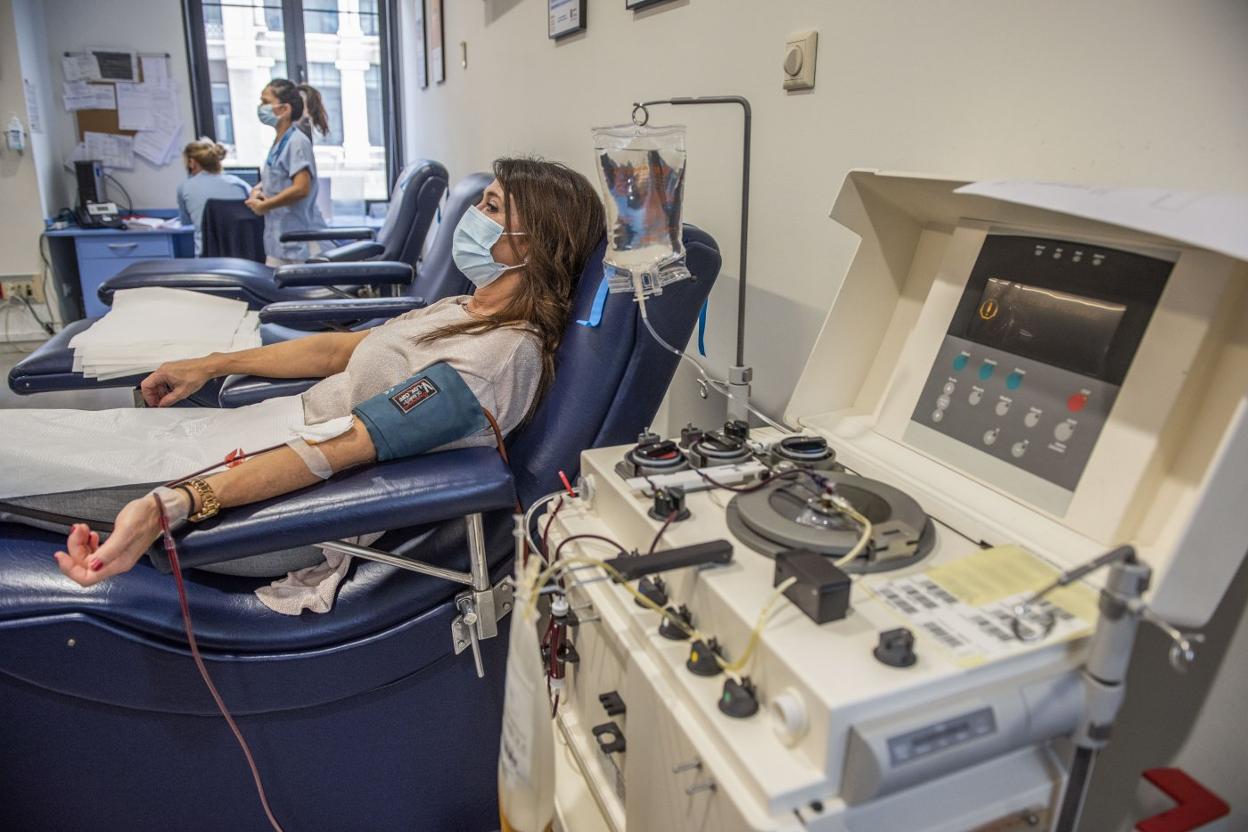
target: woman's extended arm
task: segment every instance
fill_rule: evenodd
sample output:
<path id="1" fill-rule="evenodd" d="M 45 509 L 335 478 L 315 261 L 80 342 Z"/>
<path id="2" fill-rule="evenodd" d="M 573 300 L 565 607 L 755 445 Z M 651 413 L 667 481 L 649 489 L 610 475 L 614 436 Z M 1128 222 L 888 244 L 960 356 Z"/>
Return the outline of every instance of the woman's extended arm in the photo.
<path id="1" fill-rule="evenodd" d="M 161 534 L 159 510 L 155 498 L 148 495 L 128 503 L 117 516 L 113 532 L 101 546 L 97 534 L 84 524 L 76 525 L 67 538 L 67 552 L 56 552 L 55 558 L 62 572 L 80 585 L 88 586 L 132 568 Z M 242 505 L 266 499 L 320 482 L 293 450 L 284 447 L 257 457 L 233 468 L 206 479 L 223 508 Z M 357 418 L 345 434 L 317 445 L 335 472 L 375 460 L 376 450 L 364 425 Z M 183 491 L 178 490 L 179 500 L 188 500 Z M 201 507 L 194 505 L 188 508 L 192 514 Z"/>
<path id="2" fill-rule="evenodd" d="M 229 353 L 216 353 L 200 358 L 165 363 L 141 382 L 140 389 L 146 404 L 151 407 L 168 407 L 196 392 L 210 379 L 229 374 L 248 374 L 274 378 L 324 378 L 344 370 L 355 348 L 369 334 L 367 330 L 360 332 L 334 333 L 318 333 L 258 348 Z"/>

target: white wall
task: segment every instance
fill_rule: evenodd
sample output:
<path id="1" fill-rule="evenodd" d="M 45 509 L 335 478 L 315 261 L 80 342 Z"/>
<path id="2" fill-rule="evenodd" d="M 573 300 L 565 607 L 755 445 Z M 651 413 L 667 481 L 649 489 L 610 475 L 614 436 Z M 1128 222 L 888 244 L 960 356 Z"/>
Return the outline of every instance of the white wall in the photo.
<path id="1" fill-rule="evenodd" d="M 592 177 L 590 127 L 628 120 L 631 101 L 680 95 L 743 94 L 755 110 L 749 315 L 746 358 L 756 367 L 756 397 L 772 414 L 781 412 L 857 242 L 826 217 L 845 171 L 860 166 L 943 173 L 974 178 L 1018 177 L 1248 191 L 1248 47 L 1248 4 L 1240 0 L 1062 0 L 1030 4 L 980 0 L 916 3 L 899 0 L 677 0 L 637 14 L 626 11 L 622 0 L 588 0 L 588 32 L 558 44 L 546 38 L 545 3 L 540 0 L 446 1 L 447 82 L 418 91 L 408 55 L 404 89 L 408 158 L 427 156 L 446 162 L 454 177 L 484 167 L 500 153 L 533 152 L 566 161 Z M 654 121 L 689 124 L 689 162 L 686 218 L 714 233 L 725 255 L 725 269 L 713 295 L 708 348 L 720 373 L 731 356 L 735 310 L 739 176 L 739 110 L 655 109 Z M 810 27 L 820 31 L 816 90 L 788 95 L 781 90 L 782 47 L 787 33 Z M 685 381 L 672 392 L 672 420 L 680 422 L 697 407 L 693 385 Z M 460 41 L 468 41 L 469 67 L 458 65 Z"/>
<path id="2" fill-rule="evenodd" d="M 9 150 L 4 142 L 0 139 L 0 276 L 18 276 L 23 278 L 39 273 L 38 239 L 42 226 L 39 210 L 38 175 L 27 128 L 28 147 L 23 153 Z M 18 35 L 12 0 L 0 0 L 0 130 L 7 128 L 10 117 L 15 114 L 26 128 L 29 123 L 18 51 Z"/>
<path id="3" fill-rule="evenodd" d="M 64 80 L 59 59 L 65 51 L 79 51 L 88 46 L 117 47 L 147 53 L 169 52 L 171 75 L 178 85 L 181 111 L 185 123 L 179 144 L 191 140 L 193 129 L 187 56 L 180 3 L 175 0 L 106 0 L 43 0 L 42 6 L 46 15 L 47 49 L 50 61 L 46 69 L 54 91 L 55 105 L 49 119 L 61 162 L 68 158 L 77 140 L 75 117 L 60 106 L 60 85 Z M 129 194 L 135 208 L 173 208 L 176 204 L 176 187 L 186 174 L 178 159 L 159 168 L 136 156 L 134 171 L 111 171 Z M 76 187 L 72 173 L 62 168 L 49 201 L 52 212 L 76 202 Z M 125 202 L 120 194 L 109 192 L 112 199 Z"/>
<path id="4" fill-rule="evenodd" d="M 32 117 L 29 125 L 31 150 L 36 169 L 42 217 L 56 210 L 47 200 L 59 177 L 59 155 L 54 137 L 50 131 L 49 115 L 60 102 L 53 92 L 53 80 L 47 69 L 49 63 L 44 5 L 40 0 L 13 0 L 13 9 L 22 75 L 32 88 L 39 117 L 37 125 Z"/>

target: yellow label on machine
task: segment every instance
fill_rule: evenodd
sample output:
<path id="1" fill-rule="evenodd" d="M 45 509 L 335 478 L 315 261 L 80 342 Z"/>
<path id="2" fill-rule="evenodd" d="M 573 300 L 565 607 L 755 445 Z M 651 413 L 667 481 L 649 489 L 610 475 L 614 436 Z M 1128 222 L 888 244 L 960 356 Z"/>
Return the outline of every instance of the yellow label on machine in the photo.
<path id="1" fill-rule="evenodd" d="M 927 571 L 927 576 L 964 603 L 973 606 L 993 604 L 1018 595 L 1033 593 L 1052 583 L 1059 575 L 1058 570 L 1021 547 L 1010 544 L 982 550 Z M 1051 603 L 1088 622 L 1094 622 L 1098 615 L 1096 593 L 1082 584 L 1077 583 L 1053 591 L 1046 597 Z"/>

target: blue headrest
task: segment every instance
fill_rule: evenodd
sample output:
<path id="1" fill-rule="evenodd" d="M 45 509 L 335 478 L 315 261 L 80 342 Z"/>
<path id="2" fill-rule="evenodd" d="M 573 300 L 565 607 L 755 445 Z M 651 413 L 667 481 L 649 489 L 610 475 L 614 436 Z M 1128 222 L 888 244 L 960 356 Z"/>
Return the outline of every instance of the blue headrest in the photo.
<path id="1" fill-rule="evenodd" d="M 578 283 L 570 322 L 556 356 L 557 365 L 555 381 L 529 422 L 518 429 L 509 440 L 510 458 L 518 495 L 526 507 L 536 498 L 559 488 L 558 472 L 562 470 L 571 478 L 578 473 L 581 450 L 634 441 L 641 430 L 650 424 L 664 396 L 680 359 L 657 344 L 645 328 L 631 293 L 609 295 L 600 325 L 591 328 L 575 323 L 588 318 L 603 275 L 604 240 L 591 257 Z M 718 275 L 721 261 L 716 241 L 700 229 L 686 224 L 683 235 L 688 266 L 695 278 L 668 285 L 661 296 L 647 300 L 647 312 L 656 330 L 671 344 L 682 348 L 689 339 L 702 306 Z"/>
<path id="2" fill-rule="evenodd" d="M 416 278 L 411 284 L 407 294 L 423 298 L 429 303 L 449 297 L 473 293 L 473 285 L 455 266 L 453 258 L 453 232 L 460 219 L 470 206 L 477 204 L 493 178 L 491 173 L 478 172 L 469 175 L 459 182 L 450 191 L 443 207 L 440 223 L 429 249 L 419 267 Z"/>
<path id="3" fill-rule="evenodd" d="M 400 172 L 391 195 L 385 220 L 376 238 L 386 249 L 378 259 L 404 262 L 416 266 L 424 245 L 425 238 L 436 214 L 440 201 L 450 179 L 446 167 L 435 161 L 419 160 L 407 166 Z"/>

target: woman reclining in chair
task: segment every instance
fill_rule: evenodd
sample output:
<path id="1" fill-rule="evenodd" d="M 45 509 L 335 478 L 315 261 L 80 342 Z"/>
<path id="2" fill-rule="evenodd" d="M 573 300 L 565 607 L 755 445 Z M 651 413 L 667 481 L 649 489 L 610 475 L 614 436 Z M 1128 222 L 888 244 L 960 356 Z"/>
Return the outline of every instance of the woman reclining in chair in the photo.
<path id="1" fill-rule="evenodd" d="M 501 159 L 494 165 L 495 180 L 455 229 L 455 263 L 477 287 L 475 295 L 451 298 L 403 315 L 369 332 L 317 334 L 256 349 L 164 364 L 141 383 L 142 396 L 150 406 L 164 408 L 186 398 L 214 377 L 237 373 L 283 378 L 323 377 L 301 396 L 273 400 L 237 410 L 118 411 L 91 415 L 132 414 L 131 429 L 139 429 L 143 415 L 178 417 L 179 436 L 199 429 L 184 427 L 188 413 L 208 421 L 245 418 L 248 411 L 279 419 L 293 407 L 297 415 L 276 441 L 289 443 L 222 472 L 156 491 L 169 518 L 196 522 L 224 508 L 256 502 L 302 488 L 350 467 L 438 448 L 496 444 L 492 420 L 503 435 L 520 423 L 552 380 L 555 351 L 566 325 L 577 279 L 605 230 L 604 213 L 595 191 L 585 178 L 562 165 L 527 159 Z M 83 523 L 68 534 L 67 551 L 55 553 L 61 572 L 85 587 L 131 569 L 160 535 L 160 510 L 150 495 L 132 501 L 118 513 L 113 531 L 104 543 Z M 181 467 L 169 477 L 147 477 L 146 483 L 184 475 L 193 469 Z M 271 568 L 269 575 L 284 574 L 290 562 Z M 172 445 L 162 458 L 180 453 Z M 219 447 L 207 462 L 221 459 Z"/>

